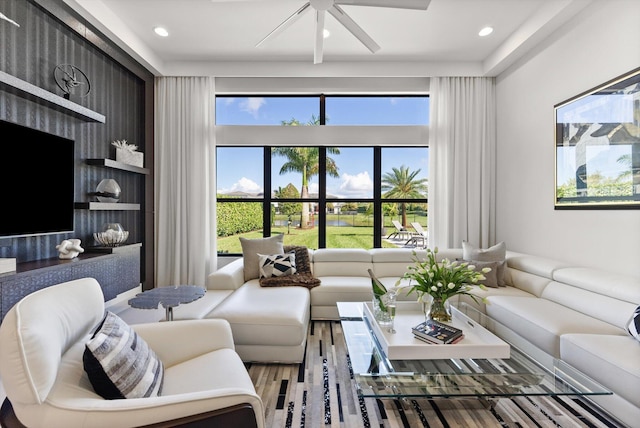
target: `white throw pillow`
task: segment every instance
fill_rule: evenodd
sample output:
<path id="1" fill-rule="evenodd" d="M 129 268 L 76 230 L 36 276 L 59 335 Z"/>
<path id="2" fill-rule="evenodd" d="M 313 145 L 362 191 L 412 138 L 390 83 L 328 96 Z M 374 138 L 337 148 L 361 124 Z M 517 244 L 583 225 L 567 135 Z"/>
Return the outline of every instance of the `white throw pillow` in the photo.
<path id="1" fill-rule="evenodd" d="M 258 254 L 259 262 L 260 278 L 280 277 L 294 274 L 296 273 L 295 252 L 291 252 L 286 254 L 282 254 L 268 255 Z"/>

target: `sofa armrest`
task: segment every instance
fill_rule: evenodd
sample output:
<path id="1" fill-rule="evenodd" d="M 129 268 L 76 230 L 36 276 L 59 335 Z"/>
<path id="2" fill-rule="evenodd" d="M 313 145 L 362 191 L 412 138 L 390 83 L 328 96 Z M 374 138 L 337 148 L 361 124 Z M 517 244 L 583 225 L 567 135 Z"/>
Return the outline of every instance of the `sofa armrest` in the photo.
<path id="1" fill-rule="evenodd" d="M 244 261 L 242 258 L 232 262 L 225 266 L 210 274 L 207 279 L 207 289 L 214 290 L 233 290 L 237 289 L 245 283 L 244 278 Z"/>
<path id="2" fill-rule="evenodd" d="M 229 323 L 223 319 L 205 319 L 201 320 L 187 320 L 140 324 L 131 325 L 133 329 L 146 341 L 167 367 L 219 349 L 227 348 L 235 350 L 232 333 Z"/>

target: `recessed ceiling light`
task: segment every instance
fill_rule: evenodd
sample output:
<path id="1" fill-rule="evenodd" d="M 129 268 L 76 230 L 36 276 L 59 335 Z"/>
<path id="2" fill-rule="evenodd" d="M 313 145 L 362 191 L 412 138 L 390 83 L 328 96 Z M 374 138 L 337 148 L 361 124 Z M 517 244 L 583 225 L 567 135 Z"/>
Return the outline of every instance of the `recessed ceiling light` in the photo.
<path id="1" fill-rule="evenodd" d="M 493 28 L 491 27 L 485 27 L 481 29 L 478 34 L 483 37 L 488 35 L 492 33 L 493 32 Z"/>
<path id="2" fill-rule="evenodd" d="M 155 27 L 154 30 L 154 32 L 158 35 L 162 37 L 166 37 L 170 34 L 169 33 L 165 28 L 161 27 Z"/>
<path id="3" fill-rule="evenodd" d="M 325 28 L 324 30 L 323 28 L 323 38 L 328 38 L 330 35 L 331 34 L 329 30 Z"/>

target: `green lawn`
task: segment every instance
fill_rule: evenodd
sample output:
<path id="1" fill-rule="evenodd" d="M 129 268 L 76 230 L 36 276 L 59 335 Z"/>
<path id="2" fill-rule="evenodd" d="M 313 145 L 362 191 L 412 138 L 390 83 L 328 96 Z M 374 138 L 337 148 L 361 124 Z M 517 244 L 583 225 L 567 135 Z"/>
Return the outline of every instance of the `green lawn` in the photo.
<path id="1" fill-rule="evenodd" d="M 327 222 L 338 222 L 349 225 L 327 227 L 327 248 L 358 248 L 369 249 L 373 248 L 373 242 L 372 217 L 361 214 L 350 215 L 346 214 L 331 214 L 327 216 Z M 318 245 L 318 228 L 300 229 L 293 226 L 275 226 L 271 229 L 273 235 L 280 233 L 284 234 L 284 245 L 297 245 L 315 249 Z M 218 253 L 242 254 L 239 237 L 254 239 L 263 237 L 262 229 L 250 232 L 224 237 L 218 237 L 217 243 Z M 426 227 L 426 215 L 412 214 L 408 218 L 408 223 L 416 221 Z M 394 230 L 390 218 L 385 218 L 386 236 Z M 278 215 L 275 220 L 286 224 L 287 217 Z M 382 244 L 383 248 L 394 248 L 394 245 L 383 240 Z"/>
<path id="2" fill-rule="evenodd" d="M 360 227 L 336 226 L 327 228 L 327 248 L 360 248 L 369 249 L 373 248 L 373 233 L 372 228 L 366 227 Z M 306 229 L 291 228 L 288 235 L 286 227 L 274 227 L 272 230 L 272 235 L 283 233 L 285 245 L 296 245 L 305 246 L 309 248 L 317 248 L 318 236 L 318 228 Z M 218 252 L 233 253 L 242 253 L 239 237 L 253 239 L 262 237 L 262 230 L 225 237 L 219 237 L 217 241 Z M 394 248 L 393 244 L 383 241 L 383 247 L 388 248 Z"/>

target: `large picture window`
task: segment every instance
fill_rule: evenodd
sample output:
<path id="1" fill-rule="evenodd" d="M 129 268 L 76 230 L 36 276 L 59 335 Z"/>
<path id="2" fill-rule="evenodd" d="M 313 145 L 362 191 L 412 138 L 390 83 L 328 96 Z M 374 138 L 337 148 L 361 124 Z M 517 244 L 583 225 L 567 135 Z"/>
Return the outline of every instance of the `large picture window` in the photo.
<path id="1" fill-rule="evenodd" d="M 302 245 L 312 248 L 394 248 L 412 246 L 426 241 L 410 239 L 412 235 L 418 233 L 412 225 L 417 223 L 419 228 L 427 228 L 428 166 L 429 149 L 424 145 L 417 147 L 394 145 L 395 141 L 388 141 L 389 146 L 367 145 L 365 141 L 357 140 L 355 144 L 334 146 L 328 145 L 281 145 L 267 140 L 261 147 L 243 146 L 225 146 L 223 141 L 218 141 L 217 154 L 217 194 L 218 254 L 241 255 L 240 237 L 254 238 L 282 233 L 286 245 Z M 330 104 L 329 99 L 319 98 L 319 117 L 307 110 L 295 111 L 301 97 L 291 97 L 292 103 L 280 119 L 279 126 L 321 126 L 331 119 L 326 112 Z M 381 126 L 402 123 L 388 111 Z M 224 115 L 227 124 L 241 122 L 228 112 Z M 416 97 L 412 104 L 428 104 L 426 97 Z M 222 97 L 217 100 L 218 107 L 233 105 Z M 350 97 L 335 97 L 342 101 L 356 102 Z M 397 224 L 406 229 L 405 233 L 397 234 Z M 385 100 L 391 107 L 402 101 Z M 277 97 L 281 109 L 285 98 Z M 420 125 L 425 125 L 428 119 L 427 114 Z M 263 106 L 268 105 L 271 100 L 268 96 Z M 408 115 L 402 109 L 396 115 Z M 350 120 L 346 115 L 341 120 Z"/>

